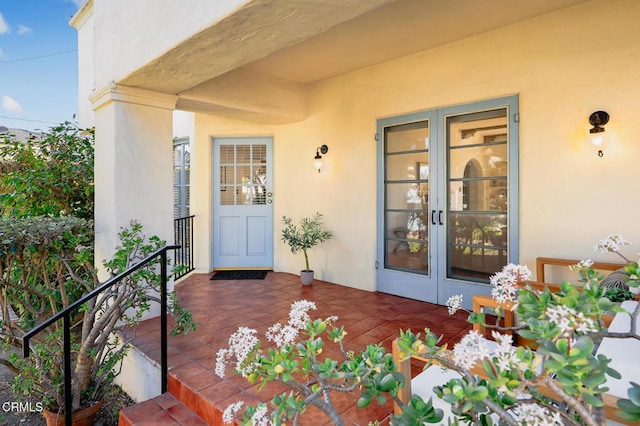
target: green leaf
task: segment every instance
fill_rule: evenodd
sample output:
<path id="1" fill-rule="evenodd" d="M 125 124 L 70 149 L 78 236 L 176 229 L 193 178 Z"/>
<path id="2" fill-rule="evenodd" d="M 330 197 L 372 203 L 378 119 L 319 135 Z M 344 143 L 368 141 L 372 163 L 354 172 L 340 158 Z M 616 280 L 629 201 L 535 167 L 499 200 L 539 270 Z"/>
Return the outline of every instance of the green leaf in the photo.
<path id="1" fill-rule="evenodd" d="M 556 347 L 560 353 L 567 353 L 568 349 L 568 340 L 566 339 L 561 339 L 556 342 Z"/>
<path id="2" fill-rule="evenodd" d="M 616 370 L 612 368 L 608 367 L 606 370 L 606 374 L 607 374 L 612 377 L 618 379 L 622 379 L 622 375 Z"/>
<path id="3" fill-rule="evenodd" d="M 582 396 L 584 402 L 592 406 L 597 407 L 603 407 L 604 405 L 603 401 L 588 393 L 583 391 Z"/>
<path id="4" fill-rule="evenodd" d="M 394 389 L 397 387 L 397 383 L 395 378 L 393 374 L 388 374 L 384 376 L 380 382 L 380 390 L 385 391 L 391 391 L 389 390 Z"/>
<path id="5" fill-rule="evenodd" d="M 640 406 L 636 405 L 632 402 L 630 400 L 624 399 L 620 399 L 617 403 L 618 407 L 624 411 L 625 412 L 631 414 L 636 414 L 640 415 Z"/>
<path id="6" fill-rule="evenodd" d="M 629 389 L 628 390 L 628 395 L 631 402 L 638 406 L 640 406 L 640 387 L 633 387 Z"/>
<path id="7" fill-rule="evenodd" d="M 364 408 L 368 406 L 370 404 L 371 400 L 371 398 L 367 398 L 367 397 L 362 396 L 358 399 L 357 404 L 357 406 L 360 408 Z"/>
<path id="8" fill-rule="evenodd" d="M 580 366 L 584 366 L 589 364 L 589 360 L 585 358 L 578 358 L 570 362 L 570 365 L 578 367 Z"/>
<path id="9" fill-rule="evenodd" d="M 481 401 L 488 396 L 488 389 L 484 386 L 478 386 L 477 388 L 473 389 L 469 397 L 472 401 Z"/>

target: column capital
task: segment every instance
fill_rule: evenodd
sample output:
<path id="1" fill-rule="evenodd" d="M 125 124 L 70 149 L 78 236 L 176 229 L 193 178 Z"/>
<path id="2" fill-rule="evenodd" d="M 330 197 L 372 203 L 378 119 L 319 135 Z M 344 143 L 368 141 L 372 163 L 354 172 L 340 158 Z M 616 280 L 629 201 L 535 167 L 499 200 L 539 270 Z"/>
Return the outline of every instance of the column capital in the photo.
<path id="1" fill-rule="evenodd" d="M 94 94 L 90 98 L 93 110 L 96 111 L 112 102 L 122 102 L 154 107 L 170 110 L 174 110 L 178 99 L 178 95 L 170 95 L 158 92 L 142 89 L 113 84 Z"/>

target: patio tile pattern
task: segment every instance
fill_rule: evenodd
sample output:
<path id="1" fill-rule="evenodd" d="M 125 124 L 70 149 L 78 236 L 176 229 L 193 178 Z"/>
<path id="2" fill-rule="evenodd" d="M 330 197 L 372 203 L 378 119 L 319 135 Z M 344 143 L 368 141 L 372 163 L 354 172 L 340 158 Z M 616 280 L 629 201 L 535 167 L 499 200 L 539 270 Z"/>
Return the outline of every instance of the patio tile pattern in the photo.
<path id="1" fill-rule="evenodd" d="M 285 273 L 269 272 L 265 280 L 210 281 L 210 274 L 192 274 L 177 284 L 176 289 L 181 304 L 191 310 L 194 318 L 200 324 L 196 330 L 186 335 L 169 336 L 169 368 L 168 393 L 122 410 L 120 416 L 120 425 L 164 424 L 187 425 L 222 425 L 221 412 L 231 403 L 241 399 L 249 403 L 269 401 L 274 394 L 285 389 L 284 385 L 273 382 L 260 392 L 243 378 L 232 374 L 221 380 L 213 373 L 217 350 L 227 346 L 229 336 L 240 326 L 255 328 L 265 346 L 264 332 L 275 322 L 287 323 L 290 306 L 294 301 L 305 299 L 316 302 L 317 310 L 309 312 L 312 318 L 336 315 L 347 332 L 344 343 L 347 349 L 360 350 L 370 343 L 381 343 L 390 353 L 392 341 L 399 335 L 400 329 L 411 329 L 416 332 L 428 327 L 451 345 L 458 341 L 471 327 L 464 312 L 449 316 L 446 307 L 381 293 L 364 291 L 316 280 L 311 286 L 301 286 L 299 276 Z M 391 400 L 383 406 L 373 403 L 364 410 L 356 406 L 357 395 L 342 394 L 336 397 L 335 404 L 346 424 L 365 425 L 372 420 L 386 421 L 392 412 Z M 159 319 L 155 318 L 144 322 L 133 331 L 133 345 L 158 362 L 160 357 Z M 312 406 L 301 418 L 301 425 L 319 425 L 328 424 L 326 417 Z M 340 360 L 337 350 L 329 343 L 325 355 Z"/>

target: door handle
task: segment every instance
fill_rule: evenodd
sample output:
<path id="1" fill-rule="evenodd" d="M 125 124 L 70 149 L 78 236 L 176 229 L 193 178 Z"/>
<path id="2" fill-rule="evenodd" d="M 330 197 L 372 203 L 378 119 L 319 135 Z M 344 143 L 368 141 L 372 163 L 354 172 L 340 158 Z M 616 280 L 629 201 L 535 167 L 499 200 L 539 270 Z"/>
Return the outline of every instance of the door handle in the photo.
<path id="1" fill-rule="evenodd" d="M 442 214 L 443 216 L 443 212 L 441 209 L 438 214 L 438 217 L 439 225 L 443 225 Z"/>
<path id="2" fill-rule="evenodd" d="M 434 210 L 432 210 L 431 215 L 431 221 L 432 225 L 436 225 L 435 217 L 436 211 Z"/>
<path id="3" fill-rule="evenodd" d="M 268 192 L 267 195 L 267 197 L 272 197 L 273 193 L 272 195 L 272 192 Z"/>
<path id="4" fill-rule="evenodd" d="M 270 199 L 268 199 L 267 202 L 268 204 L 272 204 L 272 200 Z"/>

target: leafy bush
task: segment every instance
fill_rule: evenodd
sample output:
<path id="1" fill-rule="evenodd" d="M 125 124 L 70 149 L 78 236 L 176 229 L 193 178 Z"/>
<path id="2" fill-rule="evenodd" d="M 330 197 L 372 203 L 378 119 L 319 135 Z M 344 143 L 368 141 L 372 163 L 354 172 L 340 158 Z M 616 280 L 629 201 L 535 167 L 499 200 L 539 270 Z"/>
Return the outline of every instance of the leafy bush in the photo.
<path id="1" fill-rule="evenodd" d="M 40 137 L 35 137 L 25 142 L 18 141 L 13 135 L 7 135 L 0 143 L 0 216 L 9 216 L 18 217 L 46 215 L 51 216 L 71 215 L 87 219 L 93 219 L 94 201 L 93 169 L 94 165 L 94 131 L 90 129 L 86 130 L 79 129 L 71 123 L 66 122 L 50 129 Z"/>
<path id="2" fill-rule="evenodd" d="M 3 331 L 13 340 L 18 339 L 27 331 L 50 316 L 52 312 L 59 311 L 90 290 L 91 277 L 90 273 L 93 257 L 91 250 L 77 251 L 83 247 L 92 247 L 93 235 L 92 223 L 84 219 L 69 217 L 58 218 L 36 217 L 26 218 L 0 218 L 0 305 L 3 318 L 10 318 L 10 308 L 20 317 L 20 321 L 7 327 L 3 327 Z"/>
<path id="3" fill-rule="evenodd" d="M 14 355 L 0 361 L 15 372 L 14 390 L 17 394 L 39 396 L 48 407 L 62 407 L 64 403 L 63 380 L 62 320 L 55 323 L 30 340 L 31 357 L 24 359 L 15 354 L 15 350 L 22 350 L 22 334 L 71 304 L 100 284 L 93 260 L 93 229 L 91 221 L 70 217 L 36 217 L 14 219 L 0 218 L 0 306 L 3 320 L 0 324 L 0 335 L 4 351 Z M 128 347 L 125 335 L 118 340 L 113 332 L 137 324 L 159 294 L 160 280 L 157 260 L 101 293 L 72 315 L 71 320 L 73 409 L 77 409 L 99 398 L 104 387 L 113 381 Z M 112 259 L 104 263 L 107 270 L 114 275 L 123 271 L 166 244 L 157 237 L 145 238 L 140 224 L 134 222 L 119 234 L 121 243 Z M 189 311 L 181 308 L 172 297 L 170 308 L 181 328 L 174 332 L 188 332 L 195 327 Z"/>

